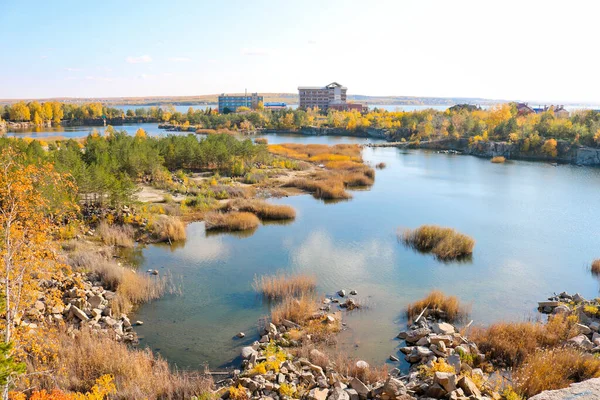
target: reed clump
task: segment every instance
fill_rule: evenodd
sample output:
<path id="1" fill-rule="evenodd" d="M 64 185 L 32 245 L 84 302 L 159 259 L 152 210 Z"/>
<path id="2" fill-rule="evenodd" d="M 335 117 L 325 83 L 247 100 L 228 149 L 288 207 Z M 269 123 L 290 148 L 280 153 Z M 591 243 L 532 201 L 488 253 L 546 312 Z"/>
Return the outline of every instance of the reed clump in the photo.
<path id="1" fill-rule="evenodd" d="M 314 293 L 316 286 L 316 279 L 313 275 L 299 274 L 290 275 L 283 272 L 280 272 L 274 275 L 264 275 L 260 277 L 255 276 L 253 286 L 254 289 L 265 297 L 273 300 L 278 299 L 282 299 L 286 297 L 303 296 Z"/>
<path id="2" fill-rule="evenodd" d="M 470 237 L 451 228 L 447 228 L 434 225 L 424 225 L 414 230 L 408 229 L 404 230 L 400 235 L 401 238 L 406 245 L 423 252 L 431 252 L 438 258 L 442 260 L 451 260 L 471 255 L 476 241 Z"/>
<path id="3" fill-rule="evenodd" d="M 160 242 L 172 242 L 181 241 L 186 239 L 186 234 L 185 223 L 178 218 L 174 216 L 160 215 L 150 226 L 151 233 L 156 240 Z"/>
<path id="4" fill-rule="evenodd" d="M 95 251 L 83 248 L 77 248 L 67 255 L 66 260 L 69 265 L 79 271 L 87 273 L 93 273 L 103 284 L 105 288 L 116 292 L 116 296 L 112 301 L 111 308 L 116 314 L 129 312 L 135 305 L 139 305 L 161 297 L 166 293 L 175 291 L 170 276 L 151 276 L 121 265 L 114 260 L 110 251 Z"/>
<path id="5" fill-rule="evenodd" d="M 135 244 L 133 227 L 129 225 L 111 225 L 106 222 L 102 222 L 98 225 L 97 232 L 102 242 L 108 245 L 129 248 L 134 247 Z"/>
<path id="6" fill-rule="evenodd" d="M 560 348 L 539 350 L 527 356 L 522 365 L 513 372 L 513 389 L 519 394 L 527 398 L 531 397 L 544 391 L 565 388 L 574 383 L 583 381 L 588 379 L 600 377 L 600 359 L 591 354 L 583 353 L 575 348 Z"/>
<path id="7" fill-rule="evenodd" d="M 596 259 L 592 262 L 591 267 L 591 272 L 595 275 L 600 275 L 600 259 Z"/>
<path id="8" fill-rule="evenodd" d="M 305 326 L 310 319 L 318 313 L 320 304 L 313 295 L 304 295 L 296 297 L 286 297 L 282 299 L 282 301 L 274 306 L 271 311 L 271 319 L 274 324 L 281 325 L 284 319 L 291 321 L 301 326 Z"/>
<path id="9" fill-rule="evenodd" d="M 493 163 L 504 163 L 506 160 L 507 159 L 503 156 L 496 156 L 491 159 L 492 164 Z"/>
<path id="10" fill-rule="evenodd" d="M 427 309 L 424 313 L 425 316 L 431 315 L 437 318 L 449 321 L 454 321 L 460 319 L 468 314 L 468 307 L 461 305 L 457 297 L 453 296 L 447 296 L 442 292 L 438 290 L 433 290 L 424 298 L 408 305 L 407 308 L 407 315 L 410 320 L 415 319 L 423 310 Z"/>
<path id="11" fill-rule="evenodd" d="M 517 367 L 523 364 L 527 358 L 533 355 L 536 351 L 561 346 L 567 340 L 579 334 L 574 323 L 578 322 L 576 317 L 558 314 L 550 317 L 547 323 L 535 322 L 502 322 L 493 324 L 485 328 L 475 327 L 468 337 L 478 345 L 479 350 L 485 354 L 487 359 L 508 367 Z"/>
<path id="12" fill-rule="evenodd" d="M 295 187 L 313 194 L 314 197 L 318 199 L 330 200 L 341 199 L 348 199 L 352 197 L 345 189 L 344 181 L 338 178 L 331 178 L 323 180 L 315 180 L 304 178 L 297 178 L 289 181 L 285 186 L 290 187 Z"/>
<path id="13" fill-rule="evenodd" d="M 88 392 L 100 375 L 113 374 L 118 393 L 110 396 L 111 399 L 179 399 L 210 395 L 214 385 L 211 376 L 192 371 L 172 371 L 166 360 L 153 354 L 149 349 L 142 350 L 129 347 L 124 342 L 118 342 L 106 335 L 99 335 L 94 331 L 83 329 L 72 334 L 62 330 L 45 331 L 43 335 L 36 336 L 36 346 L 49 350 L 42 352 L 30 351 L 27 360 L 27 371 L 53 371 L 52 373 L 44 374 L 35 373 L 27 375 L 27 382 L 23 382 L 24 387 L 34 387 L 38 390 L 50 390 L 57 389 L 70 392 Z"/>
<path id="14" fill-rule="evenodd" d="M 317 162 L 340 161 L 362 161 L 361 154 L 361 146 L 354 144 L 340 144 L 331 146 L 320 144 L 302 144 L 288 143 L 286 144 L 269 145 L 269 151 L 274 154 L 305 161 Z"/>
<path id="15" fill-rule="evenodd" d="M 294 219 L 296 215 L 295 209 L 292 206 L 272 204 L 265 201 L 244 199 L 237 199 L 228 202 L 225 208 L 230 211 L 250 212 L 264 220 L 279 220 Z"/>
<path id="16" fill-rule="evenodd" d="M 239 231 L 249 230 L 257 227 L 260 222 L 257 216 L 249 212 L 231 212 L 227 213 L 215 212 L 211 212 L 206 214 L 204 218 L 207 230 L 216 230 Z"/>

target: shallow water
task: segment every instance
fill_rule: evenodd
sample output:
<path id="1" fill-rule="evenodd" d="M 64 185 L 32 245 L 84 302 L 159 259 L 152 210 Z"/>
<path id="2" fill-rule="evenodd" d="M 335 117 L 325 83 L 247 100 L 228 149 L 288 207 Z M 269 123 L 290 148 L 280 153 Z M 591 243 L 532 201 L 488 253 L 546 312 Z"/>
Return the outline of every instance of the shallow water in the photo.
<path id="1" fill-rule="evenodd" d="M 307 195 L 274 200 L 297 209 L 297 220 L 287 225 L 270 224 L 261 226 L 250 236 L 206 235 L 203 223 L 189 224 L 186 244 L 177 248 L 150 246 L 142 250 L 142 268 L 169 271 L 180 280 L 183 295 L 164 298 L 143 306 L 134 317 L 146 323 L 137 329 L 143 342 L 180 367 L 194 368 L 207 363 L 213 368 L 232 365 L 241 346 L 256 340 L 258 320 L 269 313 L 269 307 L 251 288 L 253 276 L 282 270 L 312 273 L 318 277 L 318 292 L 331 294 L 340 289 L 356 289 L 367 309 L 345 315 L 348 329 L 339 336 L 343 350 L 372 362 L 381 363 L 398 350 L 400 342 L 393 338 L 406 325 L 402 314 L 406 305 L 434 288 L 457 296 L 471 306 L 471 317 L 477 325 L 504 319 L 534 318 L 536 302 L 559 291 L 579 292 L 587 297 L 598 296 L 598 281 L 589 273 L 590 260 L 600 256 L 599 207 L 600 170 L 570 166 L 555 167 L 544 163 L 516 162 L 493 164 L 484 159 L 393 148 L 366 148 L 362 154 L 369 163 L 385 162 L 388 168 L 376 171 L 376 182 L 370 190 L 353 192 L 353 200 L 328 205 Z M 426 222 L 449 226 L 474 237 L 477 242 L 472 260 L 460 263 L 444 263 L 406 248 L 396 238 L 398 227 L 415 227 Z M 327 143 L 368 142 L 364 139 L 320 136 L 266 135 L 270 143 L 284 142 Z M 248 335 L 242 340 L 233 337 L 240 330 Z"/>

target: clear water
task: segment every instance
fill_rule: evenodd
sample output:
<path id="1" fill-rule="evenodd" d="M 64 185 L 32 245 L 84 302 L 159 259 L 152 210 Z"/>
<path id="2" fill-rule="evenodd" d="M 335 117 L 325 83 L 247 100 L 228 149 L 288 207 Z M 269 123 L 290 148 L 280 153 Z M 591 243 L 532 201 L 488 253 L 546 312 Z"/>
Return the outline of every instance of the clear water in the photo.
<path id="1" fill-rule="evenodd" d="M 286 225 L 262 225 L 250 236 L 207 235 L 201 222 L 188 225 L 188 241 L 180 247 L 150 246 L 141 251 L 141 268 L 169 271 L 180 280 L 183 294 L 164 298 L 143 306 L 134 317 L 146 323 L 137 329 L 144 344 L 157 351 L 180 368 L 196 368 L 207 363 L 214 369 L 235 364 L 240 347 L 257 339 L 258 320 L 269 313 L 269 306 L 256 295 L 251 286 L 254 276 L 283 270 L 311 273 L 317 275 L 320 293 L 331 294 L 342 288 L 359 290 L 359 297 L 369 308 L 344 316 L 349 328 L 340 335 L 340 345 L 349 353 L 376 363 L 383 363 L 389 355 L 398 351 L 399 342 L 394 338 L 404 325 L 403 311 L 408 303 L 436 288 L 457 296 L 471 306 L 471 317 L 477 325 L 505 319 L 520 320 L 535 316 L 536 302 L 558 291 L 578 292 L 587 297 L 598 296 L 599 283 L 589 272 L 589 263 L 600 255 L 599 220 L 600 170 L 570 166 L 552 166 L 544 163 L 514 162 L 495 164 L 483 159 L 392 148 L 365 148 L 363 156 L 369 163 L 385 162 L 388 168 L 377 171 L 375 185 L 368 191 L 355 191 L 351 201 L 328 205 L 307 195 L 279 199 L 274 202 L 292 205 L 297 211 L 296 221 Z M 477 242 L 472 260 L 465 263 L 444 263 L 406 248 L 396 238 L 398 227 L 413 227 L 428 223 L 450 226 L 474 237 Z M 270 143 L 285 142 L 320 143 L 367 142 L 363 139 L 318 136 L 266 135 Z M 240 330 L 248 334 L 244 340 L 233 338 Z"/>

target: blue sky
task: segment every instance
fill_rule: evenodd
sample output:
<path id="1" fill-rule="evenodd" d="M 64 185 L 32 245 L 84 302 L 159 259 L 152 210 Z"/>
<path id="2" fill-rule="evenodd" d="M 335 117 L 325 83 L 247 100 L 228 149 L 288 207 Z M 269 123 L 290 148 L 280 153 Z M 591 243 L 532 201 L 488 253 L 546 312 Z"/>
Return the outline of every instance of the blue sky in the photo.
<path id="1" fill-rule="evenodd" d="M 503 99 L 575 101 L 600 103 L 597 18 L 600 13 L 600 3 L 592 0 L 552 1 L 397 0 L 211 1 L 176 0 L 168 1 L 76 1 L 0 0 L 0 35 L 3 45 L 0 67 L 0 98 L 95 97 L 193 95 L 243 91 L 276 92 L 295 92 L 298 85 L 324 85 L 332 81 L 344 83 L 352 94 L 381 95 L 481 97 Z"/>

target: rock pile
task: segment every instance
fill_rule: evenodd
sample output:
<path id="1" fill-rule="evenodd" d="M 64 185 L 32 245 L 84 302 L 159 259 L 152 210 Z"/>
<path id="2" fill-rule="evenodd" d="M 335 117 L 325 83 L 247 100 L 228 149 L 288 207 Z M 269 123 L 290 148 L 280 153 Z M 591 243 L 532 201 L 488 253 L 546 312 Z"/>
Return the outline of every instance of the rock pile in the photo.
<path id="1" fill-rule="evenodd" d="M 64 323 L 71 328 L 79 329 L 85 326 L 113 336 L 116 340 L 131 343 L 137 343 L 137 338 L 130 320 L 126 314 L 114 315 L 111 305 L 116 296 L 115 292 L 104 289 L 101 282 L 93 280 L 93 278 L 80 273 L 76 273 L 71 276 L 58 279 L 45 280 L 40 282 L 41 289 L 38 298 L 33 307 L 26 312 L 24 316 L 16 321 L 17 325 L 36 329 L 40 323 L 58 324 Z M 50 293 L 58 293 L 59 300 L 54 300 Z M 141 321 L 135 322 L 141 325 Z"/>

